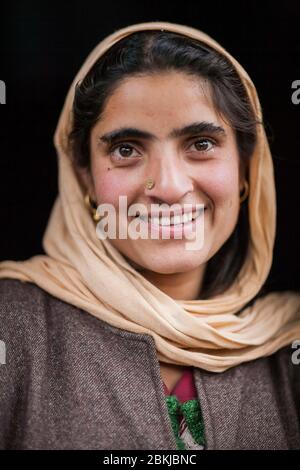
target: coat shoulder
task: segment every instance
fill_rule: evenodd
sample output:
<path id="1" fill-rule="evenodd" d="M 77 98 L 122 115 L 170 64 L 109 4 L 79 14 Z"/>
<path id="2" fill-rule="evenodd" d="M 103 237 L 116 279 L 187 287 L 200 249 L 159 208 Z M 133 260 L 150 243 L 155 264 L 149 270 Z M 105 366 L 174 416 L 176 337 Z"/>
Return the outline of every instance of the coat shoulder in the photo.
<path id="1" fill-rule="evenodd" d="M 34 302 L 36 298 L 42 295 L 43 291 L 35 284 L 28 282 L 22 281 L 18 279 L 8 278 L 0 278 L 0 305 L 6 304 L 10 304 L 14 302 Z"/>

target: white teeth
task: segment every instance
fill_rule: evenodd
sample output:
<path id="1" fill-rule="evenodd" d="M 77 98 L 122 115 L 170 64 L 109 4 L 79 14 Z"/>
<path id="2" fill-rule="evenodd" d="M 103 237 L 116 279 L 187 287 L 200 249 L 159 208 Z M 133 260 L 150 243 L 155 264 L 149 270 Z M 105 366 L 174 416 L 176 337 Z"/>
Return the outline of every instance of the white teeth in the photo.
<path id="1" fill-rule="evenodd" d="M 172 216 L 171 221 L 174 225 L 182 223 L 181 222 L 181 217 L 178 215 L 173 217 Z"/>
<path id="2" fill-rule="evenodd" d="M 160 217 L 159 221 L 160 223 L 160 225 L 167 226 L 165 225 L 170 225 L 171 221 L 172 220 L 168 217 Z"/>
<path id="3" fill-rule="evenodd" d="M 185 223 L 186 223 L 192 220 L 192 213 L 188 213 L 190 214 L 184 214 L 182 218 L 182 222 Z"/>
<path id="4" fill-rule="evenodd" d="M 166 226 L 184 224 L 196 219 L 204 210 L 205 209 L 199 209 L 195 212 L 191 213 L 186 213 L 182 215 L 178 215 L 169 217 L 164 216 L 159 217 L 155 216 L 153 217 L 149 217 L 149 219 L 153 225 L 159 225 Z M 141 216 L 140 218 L 145 221 L 147 221 L 148 217 L 146 216 Z"/>

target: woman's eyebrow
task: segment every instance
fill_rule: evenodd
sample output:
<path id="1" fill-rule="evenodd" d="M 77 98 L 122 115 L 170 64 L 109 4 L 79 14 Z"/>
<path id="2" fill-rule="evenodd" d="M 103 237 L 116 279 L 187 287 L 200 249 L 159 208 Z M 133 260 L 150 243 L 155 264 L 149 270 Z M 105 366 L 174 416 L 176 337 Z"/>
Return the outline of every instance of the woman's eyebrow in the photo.
<path id="1" fill-rule="evenodd" d="M 224 128 L 212 122 L 202 121 L 204 122 L 195 122 L 193 123 L 178 129 L 173 129 L 168 136 L 168 138 L 176 138 L 186 136 L 191 136 L 197 134 L 209 133 L 211 135 L 220 135 L 227 136 Z M 111 144 L 122 139 L 137 138 L 146 139 L 144 140 L 152 141 L 159 140 L 156 136 L 146 131 L 140 129 L 129 127 L 123 127 L 106 133 L 99 137 L 99 140 L 105 143 Z"/>

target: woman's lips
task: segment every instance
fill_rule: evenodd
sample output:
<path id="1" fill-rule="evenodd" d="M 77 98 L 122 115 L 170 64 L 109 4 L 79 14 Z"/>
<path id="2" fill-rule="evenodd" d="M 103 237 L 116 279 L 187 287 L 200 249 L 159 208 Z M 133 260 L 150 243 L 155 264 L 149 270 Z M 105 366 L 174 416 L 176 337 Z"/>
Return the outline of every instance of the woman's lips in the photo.
<path id="1" fill-rule="evenodd" d="M 144 219 L 138 216 L 135 218 L 139 218 L 141 224 L 147 225 L 148 233 L 150 232 L 150 239 L 152 233 L 157 240 L 157 235 L 162 236 L 166 238 L 172 238 L 181 239 L 185 236 L 190 234 L 196 231 L 197 225 L 201 220 L 205 210 L 207 209 L 204 207 L 195 219 L 190 221 L 174 225 L 175 224 L 166 225 L 162 225 L 155 223 L 151 222 L 151 217 L 148 219 Z"/>

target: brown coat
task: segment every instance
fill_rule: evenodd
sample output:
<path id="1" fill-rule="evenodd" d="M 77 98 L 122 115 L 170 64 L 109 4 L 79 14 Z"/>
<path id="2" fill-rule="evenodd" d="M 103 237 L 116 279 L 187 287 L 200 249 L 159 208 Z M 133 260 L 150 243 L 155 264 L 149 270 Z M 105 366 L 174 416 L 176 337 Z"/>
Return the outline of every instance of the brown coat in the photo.
<path id="1" fill-rule="evenodd" d="M 154 339 L 149 334 L 136 334 L 113 327 L 83 311 L 52 296 L 33 284 L 3 278 L 0 282 L 0 339 L 6 344 L 6 364 L 0 364 L 0 449 L 153 449 L 177 449 L 167 410 Z M 300 449 L 300 365 L 293 365 L 291 358 L 293 350 L 288 345 L 271 356 L 255 360 L 230 369 L 222 373 L 214 373 L 194 367 L 194 378 L 204 418 L 206 449 Z"/>

